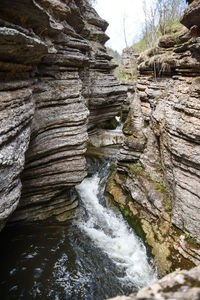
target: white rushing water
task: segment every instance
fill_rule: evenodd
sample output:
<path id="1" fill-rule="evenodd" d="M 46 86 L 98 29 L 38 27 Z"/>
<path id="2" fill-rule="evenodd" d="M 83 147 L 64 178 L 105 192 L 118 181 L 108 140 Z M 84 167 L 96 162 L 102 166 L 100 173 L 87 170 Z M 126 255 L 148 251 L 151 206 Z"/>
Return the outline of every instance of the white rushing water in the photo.
<path id="1" fill-rule="evenodd" d="M 101 205 L 98 198 L 99 186 L 100 179 L 97 173 L 90 178 L 86 178 L 77 188 L 80 195 L 85 205 L 88 215 L 88 221 L 80 223 L 78 226 L 89 236 L 92 241 L 108 255 L 117 266 L 119 268 L 124 271 L 124 277 L 120 279 L 126 284 L 131 284 L 139 288 L 149 284 L 155 280 L 156 276 L 149 264 L 146 253 L 146 249 L 140 240 L 133 231 L 126 223 L 120 214 L 116 214 L 112 210 Z"/>
<path id="2" fill-rule="evenodd" d="M 124 124 L 120 122 L 120 117 L 117 116 L 115 117 L 118 123 L 119 123 L 117 127 L 115 128 L 117 129 L 109 130 L 109 131 L 117 133 L 122 133 L 123 125 Z"/>

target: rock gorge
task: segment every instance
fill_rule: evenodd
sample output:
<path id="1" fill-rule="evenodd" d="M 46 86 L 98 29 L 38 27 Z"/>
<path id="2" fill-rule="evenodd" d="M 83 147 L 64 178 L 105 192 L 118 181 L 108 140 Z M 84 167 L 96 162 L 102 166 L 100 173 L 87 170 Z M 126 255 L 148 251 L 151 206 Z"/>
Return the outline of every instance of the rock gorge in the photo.
<path id="1" fill-rule="evenodd" d="M 110 63 L 111 57 L 107 54 L 104 44 L 109 38 L 105 33 L 108 23 L 100 18 L 96 12 L 87 1 L 50 1 L 37 0 L 19 1 L 0 1 L 0 50 L 1 82 L 0 86 L 1 110 L 0 156 L 1 160 L 0 213 L 1 228 L 18 206 L 16 213 L 12 216 L 12 220 L 40 220 L 59 215 L 65 218 L 65 214 L 77 206 L 77 200 L 70 188 L 81 182 L 87 174 L 84 154 L 86 150 L 88 135 L 88 131 L 95 130 L 98 124 L 110 119 L 118 113 L 121 104 L 126 96 L 126 88 L 119 83 L 112 74 L 112 70 L 115 66 Z"/>
<path id="2" fill-rule="evenodd" d="M 132 95 L 130 112 L 123 129 L 126 139 L 118 157 L 117 165 L 107 183 L 107 193 L 117 204 L 125 216 L 137 229 L 139 234 L 152 248 L 152 252 L 155 256 L 161 274 L 179 267 L 188 269 L 199 264 L 200 258 L 199 239 L 200 223 L 199 215 L 200 211 L 200 172 L 200 60 L 199 52 L 200 42 L 200 26 L 199 22 L 200 8 L 200 1 L 191 1 L 180 22 L 186 27 L 180 27 L 160 38 L 158 46 L 144 52 L 138 57 L 138 75 L 136 96 Z"/>
<path id="3" fill-rule="evenodd" d="M 77 206 L 78 202 L 73 187 L 82 181 L 87 174 L 85 155 L 87 147 L 88 136 L 94 132 L 119 113 L 122 103 L 127 104 L 127 87 L 120 84 L 112 74 L 114 67 L 104 45 L 108 38 L 105 32 L 108 25 L 106 21 L 102 20 L 86 0 L 30 0 L 24 1 L 0 0 L 0 103 L 1 107 L 0 148 L 1 179 L 0 188 L 0 230 L 4 227 L 7 221 L 35 221 L 53 218 L 64 221 Z M 189 5 L 181 21 L 184 27 L 161 38 L 157 47 L 142 53 L 138 59 L 139 76 L 135 95 L 132 87 L 128 86 L 128 101 L 130 100 L 130 111 L 124 125 L 125 142 L 118 156 L 118 161 L 107 182 L 106 193 L 118 206 L 124 215 L 151 248 L 161 276 L 178 267 L 189 269 L 199 264 L 200 258 L 199 239 L 200 187 L 199 183 L 200 171 L 200 46 L 200 1 L 188 1 Z M 192 279 L 199 288 L 199 267 L 185 272 L 170 275 L 170 282 L 164 277 L 160 285 L 163 290 L 182 284 L 189 287 Z M 153 299 L 159 295 L 152 294 L 153 286 L 128 299 Z M 173 295 L 169 293 L 160 295 L 167 300 Z M 199 289 L 192 296 L 199 297 Z M 185 279 L 180 283 L 175 277 Z"/>

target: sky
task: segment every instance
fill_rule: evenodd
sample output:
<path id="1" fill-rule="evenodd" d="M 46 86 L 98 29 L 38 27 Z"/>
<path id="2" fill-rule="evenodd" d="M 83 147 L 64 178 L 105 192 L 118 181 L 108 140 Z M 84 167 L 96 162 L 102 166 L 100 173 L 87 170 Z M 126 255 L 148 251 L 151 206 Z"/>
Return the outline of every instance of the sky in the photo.
<path id="1" fill-rule="evenodd" d="M 107 46 L 121 53 L 122 49 L 126 47 L 123 31 L 124 26 L 123 25 L 123 20 L 125 16 L 125 26 L 126 30 L 127 42 L 128 46 L 131 46 L 135 41 L 136 43 L 141 35 L 144 20 L 143 5 L 143 0 L 97 0 L 94 6 L 99 15 L 109 23 L 109 26 L 106 32 L 110 38 L 106 45 Z M 153 0 L 147 0 L 150 2 Z"/>

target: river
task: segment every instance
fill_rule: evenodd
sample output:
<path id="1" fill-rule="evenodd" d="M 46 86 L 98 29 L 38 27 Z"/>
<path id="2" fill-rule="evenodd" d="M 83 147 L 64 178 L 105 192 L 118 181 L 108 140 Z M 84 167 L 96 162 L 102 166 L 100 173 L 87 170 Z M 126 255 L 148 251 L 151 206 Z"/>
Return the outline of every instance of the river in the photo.
<path id="1" fill-rule="evenodd" d="M 99 300 L 123 294 L 127 295 L 150 283 L 156 279 L 156 275 L 149 263 L 145 247 L 142 242 L 122 218 L 121 214 L 106 206 L 106 201 L 103 195 L 105 179 L 109 172 L 110 164 L 106 162 L 100 166 L 98 172 L 85 179 L 77 188 L 81 198 L 81 202 L 85 209 L 84 217 L 72 223 L 50 225 L 46 224 L 12 225 L 6 227 L 0 235 L 1 242 L 0 251 L 0 294 L 2 300 L 19 299 L 27 300 L 32 299 L 49 299 L 60 300 L 67 299 L 80 300 L 84 299 Z"/>

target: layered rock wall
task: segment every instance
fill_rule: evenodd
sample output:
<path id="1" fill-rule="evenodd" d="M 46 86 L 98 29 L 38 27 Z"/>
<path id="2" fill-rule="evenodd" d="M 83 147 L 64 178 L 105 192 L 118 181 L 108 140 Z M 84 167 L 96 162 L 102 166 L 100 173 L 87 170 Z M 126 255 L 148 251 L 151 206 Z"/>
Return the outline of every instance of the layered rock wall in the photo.
<path id="1" fill-rule="evenodd" d="M 107 55 L 104 45 L 108 38 L 105 33 L 108 23 L 101 19 L 87 1 L 79 0 L 66 1 L 40 0 L 17 1 L 13 0 L 5 1 L 0 2 L 0 94 L 1 104 L 0 161 L 1 165 L 0 206 L 0 220 L 2 225 L 18 205 L 18 210 L 13 216 L 13 220 L 38 220 L 45 219 L 54 215 L 63 215 L 77 206 L 77 201 L 69 193 L 69 188 L 81 182 L 87 173 L 84 154 L 88 137 L 88 128 L 94 129 L 98 124 L 115 116 L 118 112 L 121 104 L 126 96 L 126 90 L 115 78 L 112 73 L 111 57 Z"/>
<path id="2" fill-rule="evenodd" d="M 199 248 L 200 214 L 200 131 L 200 58 L 199 54 L 200 40 L 200 29 L 199 25 L 200 1 L 194 1 L 187 9 L 181 21 L 187 28 L 181 28 L 161 38 L 158 46 L 141 54 L 138 60 L 139 64 L 139 74 L 136 97 L 132 97 L 131 111 L 125 124 L 124 131 L 127 137 L 118 159 L 117 171 L 113 172 L 108 184 L 107 190 L 123 211 L 129 211 L 130 222 L 134 221 L 135 225 L 151 247 L 160 268 L 161 273 L 165 270 L 169 271 L 178 266 L 187 268 L 200 263 L 200 252 Z M 117 197 L 116 190 L 122 190 L 121 197 Z"/>

